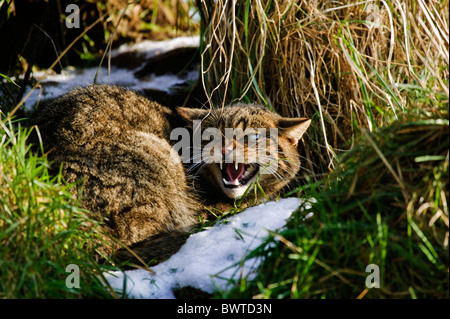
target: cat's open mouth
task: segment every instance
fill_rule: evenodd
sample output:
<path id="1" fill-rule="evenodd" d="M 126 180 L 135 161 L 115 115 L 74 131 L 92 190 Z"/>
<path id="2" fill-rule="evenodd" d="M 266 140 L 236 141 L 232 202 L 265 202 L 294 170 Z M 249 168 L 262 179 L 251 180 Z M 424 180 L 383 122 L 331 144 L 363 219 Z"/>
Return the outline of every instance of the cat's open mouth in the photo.
<path id="1" fill-rule="evenodd" d="M 246 186 L 251 179 L 256 176 L 259 171 L 259 165 L 255 163 L 246 164 L 242 163 L 226 163 L 222 162 L 218 164 L 222 173 L 222 180 L 226 188 L 236 188 Z"/>

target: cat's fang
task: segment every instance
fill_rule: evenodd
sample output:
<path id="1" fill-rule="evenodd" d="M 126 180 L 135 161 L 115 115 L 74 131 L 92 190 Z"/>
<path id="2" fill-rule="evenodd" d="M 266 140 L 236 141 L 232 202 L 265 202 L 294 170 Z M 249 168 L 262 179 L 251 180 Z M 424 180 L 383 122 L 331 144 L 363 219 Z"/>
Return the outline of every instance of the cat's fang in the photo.
<path id="1" fill-rule="evenodd" d="M 238 188 L 247 185 L 252 178 L 259 172 L 259 168 L 257 164 L 238 164 L 238 170 L 241 167 L 239 175 L 234 175 L 235 172 L 229 170 L 235 168 L 235 165 L 231 164 L 225 164 L 227 169 L 221 173 L 224 174 L 222 179 L 223 183 L 226 188 Z M 230 168 L 230 166 L 233 167 L 234 168 Z M 243 165 L 242 167 L 239 165 Z"/>
<path id="2" fill-rule="evenodd" d="M 233 181 L 227 181 L 224 177 L 223 179 L 223 183 L 227 186 L 240 186 L 240 183 L 238 179 L 237 179 Z"/>

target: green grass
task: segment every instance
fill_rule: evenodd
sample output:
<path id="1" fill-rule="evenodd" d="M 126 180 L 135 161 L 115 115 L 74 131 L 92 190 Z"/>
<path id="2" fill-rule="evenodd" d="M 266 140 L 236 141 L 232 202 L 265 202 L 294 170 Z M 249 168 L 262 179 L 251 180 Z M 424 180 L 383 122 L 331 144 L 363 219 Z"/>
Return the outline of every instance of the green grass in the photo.
<path id="1" fill-rule="evenodd" d="M 45 155 L 38 155 L 31 152 L 27 140 L 32 131 L 10 121 L 6 123 L 0 122 L 0 255 L 0 298 L 51 298 L 112 297 L 103 284 L 101 272 L 112 267 L 101 266 L 95 261 L 93 252 L 100 239 L 98 227 L 77 204 L 70 192 L 71 185 L 64 185 L 60 175 L 50 176 L 48 172 L 49 164 Z M 66 273 L 66 267 L 72 264 L 78 265 L 80 288 L 68 287 L 65 281 L 74 282 L 70 271 Z"/>
<path id="2" fill-rule="evenodd" d="M 339 166 L 325 181 L 300 186 L 292 192 L 304 197 L 313 197 L 317 201 L 309 208 L 301 209 L 293 215 L 286 230 L 272 236 L 269 240 L 251 254 L 263 257 L 265 261 L 256 279 L 250 281 L 242 280 L 232 292 L 216 295 L 222 298 L 358 298 L 449 298 L 449 286 L 448 209 L 447 205 L 449 173 L 448 107 L 443 113 L 422 109 L 372 133 L 365 131 L 359 143 L 339 159 Z M 368 275 L 365 271 L 368 264 L 376 264 L 380 271 L 380 288 L 366 289 L 365 281 Z M 314 213 L 313 217 L 305 220 L 307 213 Z"/>
<path id="3" fill-rule="evenodd" d="M 264 1 L 258 7 L 248 0 L 235 11 L 223 10 L 206 0 L 196 2 L 202 17 L 201 45 L 203 54 L 204 85 L 210 99 L 222 102 L 239 99 L 270 104 L 283 115 L 308 116 L 314 120 L 304 140 L 307 176 L 294 186 L 289 195 L 317 199 L 313 205 L 301 208 L 293 215 L 284 231 L 274 235 L 248 256 L 261 256 L 265 260 L 254 281 L 242 278 L 231 292 L 217 292 L 217 298 L 449 298 L 448 198 L 449 194 L 449 145 L 448 44 L 448 2 L 418 4 L 409 0 L 379 3 L 383 16 L 379 26 L 367 27 L 365 6 L 350 1 L 348 9 L 328 1 L 302 2 L 297 5 Z M 111 297 L 98 274 L 109 267 L 98 265 L 92 256 L 101 237 L 96 223 L 90 220 L 70 194 L 71 185 L 65 185 L 60 176 L 49 176 L 46 156 L 32 153 L 25 142 L 32 131 L 8 122 L 0 127 L 0 298 L 48 298 Z M 13 109 L 16 104 L 14 83 L 4 81 L 1 99 L 3 111 Z M 67 289 L 65 267 L 73 263 L 80 267 L 80 289 Z M 380 288 L 366 289 L 366 266 L 377 264 L 380 271 Z M 133 27 L 124 24 L 116 34 L 126 33 Z M 241 210 L 237 207 L 225 217 Z M 232 42 L 236 33 L 241 40 Z"/>
<path id="4" fill-rule="evenodd" d="M 336 3 L 323 1 L 297 3 L 247 0 L 234 7 L 216 1 L 202 0 L 199 6 L 202 18 L 203 84 L 213 106 L 239 100 L 270 104 L 283 116 L 311 117 L 312 124 L 302 140 L 303 172 L 289 195 L 316 199 L 316 204 L 293 215 L 287 229 L 250 254 L 263 257 L 265 261 L 256 278 L 248 282 L 244 277 L 230 293 L 220 292 L 215 297 L 246 298 L 449 298 L 448 198 L 449 122 L 448 2 L 401 1 Z M 366 266 L 375 263 L 380 269 L 380 288 L 366 289 Z M 314 213 L 314 217 L 304 220 L 306 213 Z M 372 16 L 368 5 L 376 9 Z"/>

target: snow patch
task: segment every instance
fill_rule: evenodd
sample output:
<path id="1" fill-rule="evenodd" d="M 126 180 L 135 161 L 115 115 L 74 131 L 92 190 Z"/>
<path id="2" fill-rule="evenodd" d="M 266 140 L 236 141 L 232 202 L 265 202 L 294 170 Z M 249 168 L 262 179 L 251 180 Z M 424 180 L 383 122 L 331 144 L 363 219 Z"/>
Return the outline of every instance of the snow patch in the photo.
<path id="1" fill-rule="evenodd" d="M 87 85 L 93 82 L 98 71 L 97 83 L 102 84 L 115 84 L 135 90 L 142 91 L 146 89 L 152 89 L 162 91 L 169 93 L 173 86 L 190 81 L 196 81 L 198 77 L 198 72 L 194 70 L 189 72 L 182 79 L 176 75 L 147 76 L 143 79 L 139 79 L 134 76 L 135 69 L 120 68 L 113 66 L 109 69 L 105 66 L 100 68 L 96 67 L 81 69 L 67 68 L 60 74 L 53 74 L 49 75 L 41 82 L 40 86 L 34 90 L 27 99 L 24 104 L 25 109 L 30 110 L 36 103 L 46 99 L 55 98 L 66 93 L 74 88 Z M 132 45 L 125 44 L 116 49 L 111 51 L 111 58 L 115 57 L 120 54 L 128 52 L 131 53 L 135 52 L 145 54 L 145 59 L 149 59 L 155 55 L 162 54 L 174 49 L 185 47 L 198 47 L 199 43 L 199 36 L 192 37 L 181 37 L 164 41 L 152 41 L 148 40 Z M 38 80 L 44 76 L 45 71 L 33 72 L 33 77 Z M 31 87 L 27 87 L 24 97 L 30 92 Z"/>
<path id="2" fill-rule="evenodd" d="M 303 201 L 298 198 L 287 198 L 274 202 L 269 202 L 246 210 L 207 230 L 191 235 L 179 251 L 166 261 L 151 268 L 155 274 L 145 270 L 136 270 L 109 272 L 104 274 L 112 288 L 120 294 L 126 293 L 128 298 L 170 299 L 175 298 L 173 290 L 188 286 L 200 289 L 208 293 L 212 293 L 218 289 L 225 290 L 230 289 L 230 283 L 239 279 L 242 275 L 251 280 L 256 275 L 256 271 L 262 261 L 258 258 L 245 259 L 248 253 L 258 247 L 268 235 L 268 231 L 276 231 L 283 227 L 290 216 L 299 206 Z"/>
<path id="3" fill-rule="evenodd" d="M 185 47 L 198 47 L 200 43 L 199 36 L 194 36 L 192 37 L 180 37 L 172 39 L 161 41 L 157 41 L 145 40 L 136 44 L 130 45 L 128 44 L 124 44 L 119 47 L 111 52 L 111 57 L 115 57 L 120 54 L 130 52 L 134 52 L 146 54 L 146 58 L 150 58 L 158 54 L 161 54 L 178 48 Z"/>

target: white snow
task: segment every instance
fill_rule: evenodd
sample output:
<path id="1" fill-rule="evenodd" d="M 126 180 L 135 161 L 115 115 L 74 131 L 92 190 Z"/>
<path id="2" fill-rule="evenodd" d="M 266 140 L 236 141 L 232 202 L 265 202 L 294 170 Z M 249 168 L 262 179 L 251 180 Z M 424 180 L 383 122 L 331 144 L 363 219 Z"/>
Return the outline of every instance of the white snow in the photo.
<path id="1" fill-rule="evenodd" d="M 185 78 L 181 79 L 174 75 L 149 76 L 144 79 L 137 79 L 134 75 L 135 69 L 118 68 L 113 66 L 109 69 L 105 66 L 100 68 L 94 67 L 81 69 L 67 68 L 60 74 L 50 74 L 42 81 L 39 87 L 34 90 L 25 102 L 25 108 L 29 110 L 34 104 L 45 99 L 54 98 L 66 93 L 75 87 L 84 86 L 93 83 L 96 73 L 99 72 L 97 79 L 97 83 L 106 83 L 117 84 L 134 90 L 153 89 L 169 92 L 171 87 L 179 83 L 197 80 L 198 75 L 198 71 L 190 71 Z M 148 40 L 132 45 L 123 45 L 111 52 L 111 58 L 125 52 L 137 52 L 145 55 L 147 59 L 174 49 L 184 47 L 198 47 L 199 43 L 199 36 L 181 37 L 164 41 L 152 41 Z M 33 72 L 33 77 L 38 80 L 43 77 L 45 71 Z M 32 88 L 28 87 L 24 95 L 25 97 Z"/>
<path id="2" fill-rule="evenodd" d="M 146 40 L 132 45 L 126 44 L 121 45 L 118 49 L 111 51 L 111 57 L 112 57 L 125 52 L 132 52 L 132 51 L 145 54 L 148 59 L 158 54 L 164 53 L 177 48 L 184 47 L 198 47 L 200 43 L 198 35 L 191 37 L 180 37 L 172 39 L 161 41 L 156 41 Z"/>
<path id="3" fill-rule="evenodd" d="M 219 290 L 228 290 L 234 282 L 244 276 L 248 279 L 254 278 L 257 269 L 261 262 L 259 258 L 246 259 L 247 254 L 259 246 L 267 236 L 269 231 L 276 231 L 283 227 L 293 211 L 297 209 L 302 202 L 300 198 L 286 198 L 276 202 L 272 201 L 246 210 L 229 218 L 228 222 L 223 222 L 207 230 L 191 235 L 179 251 L 166 261 L 151 268 L 156 274 L 140 269 L 105 273 L 106 278 L 113 289 L 120 294 L 126 293 L 126 297 L 131 298 L 170 299 L 175 298 L 173 291 L 180 288 L 189 286 L 210 293 Z"/>

